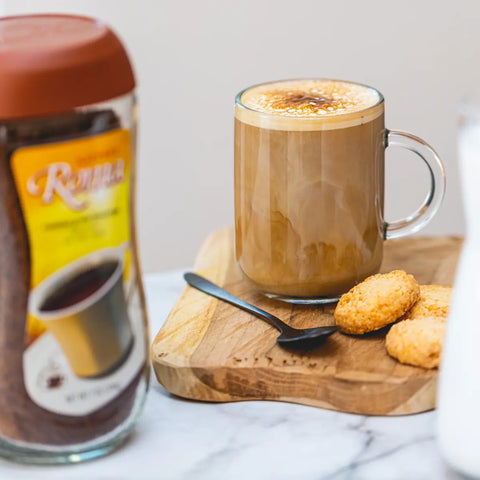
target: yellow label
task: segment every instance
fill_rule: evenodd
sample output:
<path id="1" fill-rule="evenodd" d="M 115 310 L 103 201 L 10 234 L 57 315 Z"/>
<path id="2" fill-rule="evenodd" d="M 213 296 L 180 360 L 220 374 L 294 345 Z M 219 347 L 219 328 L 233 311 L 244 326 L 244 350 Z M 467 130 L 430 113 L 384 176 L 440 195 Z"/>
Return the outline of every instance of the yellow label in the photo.
<path id="1" fill-rule="evenodd" d="M 121 246 L 130 240 L 129 197 L 131 156 L 129 131 L 119 129 L 100 135 L 62 142 L 18 148 L 12 156 L 11 165 L 28 233 L 31 263 L 31 290 L 46 278 L 66 265 L 90 253 L 103 248 Z M 33 339 L 43 333 L 44 327 L 41 321 L 29 315 L 27 338 Z M 127 247 L 124 272 L 128 272 L 130 257 Z"/>

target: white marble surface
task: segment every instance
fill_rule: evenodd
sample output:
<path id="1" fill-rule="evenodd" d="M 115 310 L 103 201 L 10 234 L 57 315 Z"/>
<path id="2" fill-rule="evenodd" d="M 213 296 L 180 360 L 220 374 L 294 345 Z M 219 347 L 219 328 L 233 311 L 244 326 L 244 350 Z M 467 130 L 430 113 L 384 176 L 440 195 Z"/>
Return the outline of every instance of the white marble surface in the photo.
<path id="1" fill-rule="evenodd" d="M 160 386 L 152 375 L 152 383 L 143 414 L 134 434 L 125 446 L 108 457 L 73 466 L 40 467 L 19 465 L 0 459 L 0 480 L 20 479 L 51 480 L 69 479 L 90 480 L 150 479 L 251 480 L 259 479 L 292 480 L 300 479 L 331 480 L 450 480 L 462 478 L 453 473 L 441 460 L 435 441 L 435 412 L 405 417 L 387 418 L 344 414 L 298 405 L 270 402 L 247 402 L 224 404 L 211 404 L 188 401 L 173 397 Z M 184 286 L 181 271 L 146 276 L 146 287 L 152 336 L 157 332 Z"/>

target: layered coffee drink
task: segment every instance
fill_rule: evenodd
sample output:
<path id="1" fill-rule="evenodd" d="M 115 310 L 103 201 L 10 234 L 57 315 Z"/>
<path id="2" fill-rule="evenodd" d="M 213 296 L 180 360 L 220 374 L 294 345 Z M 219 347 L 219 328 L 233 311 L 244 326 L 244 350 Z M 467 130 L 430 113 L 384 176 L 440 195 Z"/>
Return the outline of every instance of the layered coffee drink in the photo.
<path id="1" fill-rule="evenodd" d="M 330 299 L 340 295 L 369 275 L 378 271 L 382 260 L 383 228 L 385 131 L 383 98 L 376 90 L 359 84 L 332 80 L 294 80 L 264 84 L 249 88 L 238 95 L 235 110 L 235 207 L 236 257 L 244 274 L 258 289 L 271 296 L 286 299 Z"/>

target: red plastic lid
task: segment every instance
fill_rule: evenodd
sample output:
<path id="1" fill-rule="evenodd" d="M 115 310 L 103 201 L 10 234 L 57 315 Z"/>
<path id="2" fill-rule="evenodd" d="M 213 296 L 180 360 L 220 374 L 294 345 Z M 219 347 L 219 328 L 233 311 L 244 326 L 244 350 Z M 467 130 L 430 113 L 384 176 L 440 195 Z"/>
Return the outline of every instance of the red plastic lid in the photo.
<path id="1" fill-rule="evenodd" d="M 131 92 L 135 86 L 134 74 L 126 52 L 118 37 L 103 22 L 82 16 L 41 14 L 0 18 L 0 119 L 16 118 L 38 116 L 71 111 L 73 108 L 107 100 Z"/>

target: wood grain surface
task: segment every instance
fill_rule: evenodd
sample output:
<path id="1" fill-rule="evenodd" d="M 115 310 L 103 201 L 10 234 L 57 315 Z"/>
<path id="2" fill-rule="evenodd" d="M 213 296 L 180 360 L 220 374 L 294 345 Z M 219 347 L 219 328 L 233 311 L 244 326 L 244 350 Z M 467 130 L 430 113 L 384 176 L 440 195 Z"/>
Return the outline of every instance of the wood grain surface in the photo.
<path id="1" fill-rule="evenodd" d="M 397 415 L 415 413 L 435 408 L 437 371 L 402 365 L 387 355 L 384 340 L 387 329 L 359 337 L 335 333 L 323 346 L 307 354 L 291 352 L 278 347 L 276 343 L 277 331 L 249 314 L 187 286 L 176 303 L 163 327 L 158 333 L 151 347 L 152 362 L 158 380 L 169 392 L 191 399 L 216 402 L 251 400 L 273 400 L 299 403 L 351 413 L 383 415 Z M 233 234 L 230 228 L 211 235 L 201 248 L 194 267 L 195 271 L 247 301 L 276 315 L 294 327 L 303 328 L 334 324 L 333 314 L 334 306 L 295 306 L 268 299 L 254 290 L 242 276 L 233 256 Z M 386 242 L 382 272 L 401 269 L 413 274 L 420 284 L 452 285 L 462 241 L 460 237 L 413 237 Z"/>

